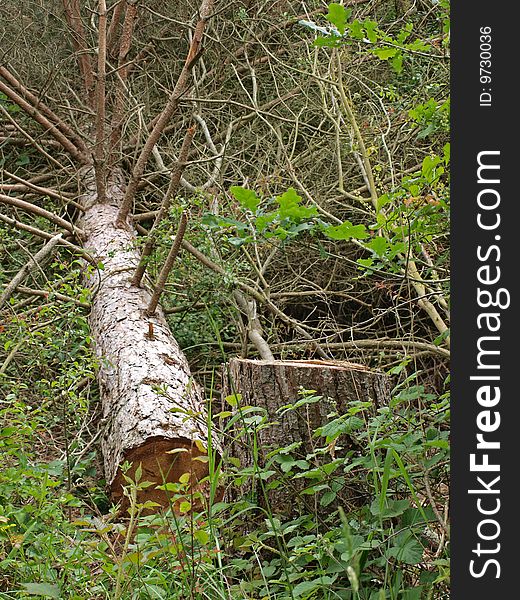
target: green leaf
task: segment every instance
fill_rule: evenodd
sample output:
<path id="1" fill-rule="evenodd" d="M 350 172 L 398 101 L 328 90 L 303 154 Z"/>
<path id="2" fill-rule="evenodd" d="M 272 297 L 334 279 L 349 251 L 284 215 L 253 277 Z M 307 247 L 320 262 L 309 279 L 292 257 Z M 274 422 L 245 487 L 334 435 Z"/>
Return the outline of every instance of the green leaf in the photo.
<path id="1" fill-rule="evenodd" d="M 36 595 L 53 598 L 62 598 L 60 589 L 57 585 L 45 583 L 23 583 L 21 584 L 25 589 L 26 593 L 30 595 Z"/>
<path id="2" fill-rule="evenodd" d="M 194 532 L 194 536 L 200 544 L 205 545 L 209 542 L 210 538 L 209 534 L 204 530 L 198 530 Z"/>
<path id="3" fill-rule="evenodd" d="M 311 597 L 311 593 L 318 589 L 322 587 L 331 585 L 334 581 L 335 577 L 322 576 L 324 577 L 315 579 L 311 581 L 303 581 L 296 585 L 292 591 L 293 598 L 298 598 L 304 595 L 307 599 Z"/>
<path id="4" fill-rule="evenodd" d="M 392 67 L 397 74 L 400 74 L 402 71 L 403 59 L 403 55 L 400 51 L 395 57 L 394 56 L 390 62 Z"/>
<path id="5" fill-rule="evenodd" d="M 387 240 L 384 237 L 378 236 L 374 238 L 368 243 L 367 242 L 367 247 L 371 249 L 373 252 L 379 256 L 383 256 L 388 246 Z"/>
<path id="6" fill-rule="evenodd" d="M 382 518 L 390 518 L 401 515 L 405 510 L 409 508 L 410 504 L 408 500 L 394 500 L 387 498 L 385 502 L 386 506 L 381 507 L 379 496 L 371 503 L 370 510 L 374 516 L 378 516 Z"/>
<path id="7" fill-rule="evenodd" d="M 413 565 L 420 563 L 422 561 L 423 551 L 423 547 L 413 536 L 410 532 L 402 532 L 404 533 L 397 536 L 395 545 L 386 551 L 386 556 L 396 558 L 397 560 L 406 564 Z"/>
<path id="8" fill-rule="evenodd" d="M 233 395 L 226 396 L 225 400 L 230 406 L 235 407 L 241 401 L 242 395 L 240 394 L 231 394 Z"/>
<path id="9" fill-rule="evenodd" d="M 246 189 L 240 186 L 231 186 L 230 191 L 238 202 L 245 208 L 255 213 L 261 201 L 253 190 Z"/>
<path id="10" fill-rule="evenodd" d="M 366 34 L 366 36 L 371 43 L 376 43 L 377 41 L 377 25 L 376 21 L 366 20 L 363 24 Z"/>
<path id="11" fill-rule="evenodd" d="M 348 240 L 352 238 L 359 239 L 365 239 L 368 235 L 365 225 L 353 225 L 350 221 L 346 221 L 340 225 L 334 226 L 329 226 L 324 229 L 324 232 L 327 237 L 337 240 Z"/>
<path id="12" fill-rule="evenodd" d="M 333 502 L 336 497 L 336 493 L 332 491 L 328 491 L 323 494 L 323 495 L 320 500 L 320 505 L 326 507 L 324 506 L 328 506 L 331 502 Z"/>
<path id="13" fill-rule="evenodd" d="M 347 21 L 353 11 L 351 9 L 347 9 L 341 5 L 336 3 L 329 4 L 329 9 L 328 13 L 326 17 L 329 22 L 334 25 L 341 35 L 345 33 Z"/>
<path id="14" fill-rule="evenodd" d="M 376 56 L 382 60 L 387 60 L 394 57 L 398 54 L 399 50 L 396 48 L 378 48 L 373 51 L 373 52 Z"/>
<path id="15" fill-rule="evenodd" d="M 386 194 L 384 194 L 378 198 L 377 203 L 377 209 L 378 211 L 386 205 L 391 201 L 390 197 Z"/>
<path id="16" fill-rule="evenodd" d="M 312 217 L 317 214 L 317 207 L 306 207 L 301 205 L 302 198 L 297 193 L 295 189 L 291 187 L 281 195 L 276 197 L 276 201 L 279 205 L 279 217 L 284 218 L 299 219 Z"/>

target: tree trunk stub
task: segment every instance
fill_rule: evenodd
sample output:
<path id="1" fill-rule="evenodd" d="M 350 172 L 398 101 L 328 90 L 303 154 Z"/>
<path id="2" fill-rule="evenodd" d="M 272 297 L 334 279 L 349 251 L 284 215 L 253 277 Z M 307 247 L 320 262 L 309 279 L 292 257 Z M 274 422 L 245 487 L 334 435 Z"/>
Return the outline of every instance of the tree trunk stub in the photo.
<path id="1" fill-rule="evenodd" d="M 259 467 L 264 467 L 272 451 L 296 443 L 300 445 L 290 452 L 294 458 L 304 459 L 318 448 L 325 445 L 324 438 L 313 438 L 314 431 L 327 422 L 329 413 L 345 414 L 350 404 L 355 401 L 370 402 L 373 406 L 372 412 L 389 403 L 390 393 L 389 379 L 385 374 L 373 371 L 361 365 L 340 361 L 306 360 L 300 361 L 278 361 L 250 360 L 234 358 L 224 367 L 222 373 L 222 398 L 223 410 L 231 410 L 224 398 L 240 394 L 238 406 L 253 406 L 265 409 L 269 427 L 256 429 Z M 238 419 L 225 437 L 226 453 L 240 460 L 240 469 L 253 467 L 253 455 L 251 439 L 239 434 L 244 425 Z M 268 491 L 268 501 L 273 512 L 288 513 L 295 504 L 296 497 L 310 481 L 291 478 L 287 485 Z M 301 397 L 298 392 L 302 389 L 314 390 L 316 395 L 323 396 L 318 402 L 308 403 L 281 414 L 278 409 L 283 406 L 296 403 Z M 241 495 L 255 493 L 260 505 L 265 507 L 265 501 L 259 488 L 259 481 L 254 484 L 250 482 L 242 484 Z M 345 436 L 340 439 L 343 452 L 349 451 L 349 439 Z M 352 498 L 352 491 L 344 490 L 343 499 Z"/>
<path id="2" fill-rule="evenodd" d="M 98 361 L 98 378 L 106 428 L 101 442 L 106 478 L 114 501 L 121 501 L 127 506 L 122 489 L 124 482 L 120 466 L 126 461 L 134 463 L 127 475 L 133 478 L 137 465 L 142 464 L 142 480 L 158 483 L 176 482 L 183 473 L 191 473 L 191 489 L 196 489 L 198 481 L 207 475 L 208 463 L 193 459 L 203 454 L 208 442 L 207 419 L 201 388 L 192 378 L 187 360 L 172 334 L 160 307 L 152 317 L 145 314 L 152 294 L 144 287 L 133 287 L 129 281 L 139 261 L 139 254 L 135 246 L 136 234 L 131 226 L 121 229 L 114 226 L 124 191 L 122 182 L 112 182 L 107 187 L 107 202 L 97 203 L 95 181 L 91 171 L 85 171 L 84 175 L 82 203 L 86 210 L 78 223 L 85 233 L 84 246 L 104 267 L 98 271 L 87 270 L 86 283 L 93 295 L 89 323 Z M 166 493 L 151 486 L 139 493 L 139 502 L 152 500 L 166 507 L 170 504 Z M 170 453 L 179 447 L 187 450 Z"/>

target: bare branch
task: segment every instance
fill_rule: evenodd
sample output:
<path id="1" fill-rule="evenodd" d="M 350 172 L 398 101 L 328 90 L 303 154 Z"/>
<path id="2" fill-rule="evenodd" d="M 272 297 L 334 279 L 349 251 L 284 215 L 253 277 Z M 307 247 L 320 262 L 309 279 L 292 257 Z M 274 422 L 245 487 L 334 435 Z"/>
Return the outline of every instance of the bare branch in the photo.
<path id="1" fill-rule="evenodd" d="M 15 78 L 5 66 L 0 66 L 0 76 L 4 78 L 12 88 L 22 95 L 35 109 L 40 111 L 44 115 L 69 139 L 74 143 L 81 152 L 87 152 L 87 147 L 79 135 L 47 106 L 34 94 L 29 90 L 19 81 Z"/>
<path id="2" fill-rule="evenodd" d="M 6 215 L 0 214 L 0 221 L 18 229 L 25 231 L 43 239 L 51 239 L 56 234 L 49 233 L 30 225 L 24 223 Z M 61 239 L 60 244 L 79 255 L 95 267 L 97 267 L 97 262 L 86 250 L 65 239 Z"/>
<path id="3" fill-rule="evenodd" d="M 113 57 L 115 47 L 117 40 L 117 31 L 119 26 L 121 15 L 123 11 L 126 6 L 126 0 L 120 0 L 113 9 L 112 17 L 108 28 L 107 35 L 107 52 Z"/>
<path id="4" fill-rule="evenodd" d="M 82 22 L 80 4 L 79 0 L 63 0 L 64 7 L 67 23 L 71 32 L 71 38 L 73 47 L 76 52 L 81 75 L 82 75 L 89 106 L 94 107 L 94 90 L 95 88 L 93 70 L 88 52 L 85 30 Z"/>
<path id="5" fill-rule="evenodd" d="M 105 153 L 105 130 L 106 96 L 105 90 L 106 76 L 106 37 L 107 13 L 105 0 L 99 0 L 98 7 L 99 18 L 98 29 L 98 65 L 96 95 L 96 143 L 94 155 L 94 161 L 98 202 L 104 202 L 106 198 L 105 169 L 106 158 Z"/>
<path id="6" fill-rule="evenodd" d="M 247 332 L 249 338 L 257 350 L 261 358 L 264 360 L 274 361 L 275 359 L 269 346 L 263 337 L 262 330 L 256 311 L 256 304 L 254 300 L 248 300 L 246 296 L 236 289 L 233 292 L 233 296 L 240 310 L 246 315 L 248 322 Z"/>
<path id="7" fill-rule="evenodd" d="M 178 230 L 171 248 L 161 271 L 147 310 L 147 316 L 152 316 L 155 312 L 161 295 L 163 291 L 168 277 L 178 253 L 186 230 L 187 222 L 186 214 L 182 212 L 178 229 Z"/>
<path id="8" fill-rule="evenodd" d="M 156 215 L 154 223 L 151 229 L 143 249 L 137 269 L 132 280 L 132 285 L 139 286 L 146 269 L 147 259 L 151 254 L 155 246 L 157 229 L 159 225 L 168 213 L 172 198 L 177 194 L 182 173 L 186 165 L 186 160 L 193 138 L 195 131 L 195 127 L 191 127 L 187 130 L 179 155 L 179 159 L 173 168 L 169 186 L 165 195 L 159 211 Z"/>
<path id="9" fill-rule="evenodd" d="M 5 304 L 16 290 L 16 289 L 27 276 L 39 266 L 41 266 L 52 254 L 56 246 L 62 237 L 62 233 L 59 233 L 50 239 L 19 271 L 6 287 L 0 297 L 0 308 Z"/>
<path id="10" fill-rule="evenodd" d="M 129 70 L 129 64 L 125 62 L 131 46 L 135 19 L 137 12 L 137 4 L 135 0 L 126 2 L 127 5 L 121 38 L 118 59 L 118 68 L 117 73 L 118 79 L 115 94 L 115 102 L 113 112 L 113 119 L 112 132 L 110 138 L 109 151 L 110 161 L 112 165 L 114 161 L 114 154 L 117 149 L 121 136 L 121 129 L 123 121 L 123 114 L 126 83 Z M 122 6 L 125 2 L 120 2 L 117 7 Z"/>
<path id="11" fill-rule="evenodd" d="M 46 117 L 16 92 L 4 83 L 0 81 L 0 91 L 8 97 L 30 116 L 47 130 L 56 140 L 60 142 L 61 146 L 66 150 L 77 160 L 83 164 L 87 162 L 86 156 L 82 153 L 74 143 L 68 138 Z"/>
<path id="12" fill-rule="evenodd" d="M 74 235 L 82 236 L 83 234 L 82 230 L 76 227 L 67 221 L 48 211 L 42 208 L 28 202 L 2 194 L 0 194 L 0 202 L 17 207 L 25 211 L 45 218 Z"/>
<path id="13" fill-rule="evenodd" d="M 200 10 L 199 20 L 196 26 L 191 44 L 184 65 L 168 102 L 160 115 L 139 156 L 134 167 L 117 219 L 117 227 L 126 227 L 126 221 L 134 200 L 138 185 L 143 175 L 148 160 L 165 127 L 177 109 L 180 99 L 187 87 L 189 75 L 201 51 L 202 38 L 206 23 L 211 13 L 213 5 L 213 0 L 203 0 Z"/>

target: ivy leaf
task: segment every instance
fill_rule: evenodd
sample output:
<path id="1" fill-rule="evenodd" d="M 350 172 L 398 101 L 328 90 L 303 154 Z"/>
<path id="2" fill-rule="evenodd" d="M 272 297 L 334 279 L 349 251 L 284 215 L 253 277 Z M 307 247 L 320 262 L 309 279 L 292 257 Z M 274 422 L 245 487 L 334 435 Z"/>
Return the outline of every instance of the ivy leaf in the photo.
<path id="1" fill-rule="evenodd" d="M 348 240 L 352 238 L 359 239 L 365 239 L 368 235 L 365 225 L 353 225 L 350 221 L 346 221 L 340 225 L 334 226 L 329 226 L 324 229 L 324 232 L 327 237 L 337 240 Z"/>
<path id="2" fill-rule="evenodd" d="M 240 205 L 254 213 L 260 204 L 260 200 L 254 191 L 240 186 L 231 186 L 230 191 L 238 202 L 240 203 Z"/>
<path id="3" fill-rule="evenodd" d="M 403 60 L 403 56 L 401 52 L 400 51 L 390 62 L 392 67 L 397 74 L 400 74 L 402 71 Z"/>
<path id="4" fill-rule="evenodd" d="M 376 43 L 377 41 L 377 23 L 374 21 L 366 20 L 363 24 L 364 27 L 366 32 L 366 35 L 368 39 L 371 43 Z"/>
<path id="5" fill-rule="evenodd" d="M 301 219 L 311 217 L 316 215 L 317 211 L 316 207 L 306 207 L 300 205 L 302 198 L 297 193 L 295 189 L 291 187 L 281 195 L 276 197 L 276 201 L 279 205 L 279 214 L 281 218 L 286 218 Z"/>
<path id="6" fill-rule="evenodd" d="M 373 52 L 376 56 L 382 60 L 388 60 L 388 59 L 396 56 L 396 54 L 400 51 L 396 48 L 378 48 L 373 51 Z"/>

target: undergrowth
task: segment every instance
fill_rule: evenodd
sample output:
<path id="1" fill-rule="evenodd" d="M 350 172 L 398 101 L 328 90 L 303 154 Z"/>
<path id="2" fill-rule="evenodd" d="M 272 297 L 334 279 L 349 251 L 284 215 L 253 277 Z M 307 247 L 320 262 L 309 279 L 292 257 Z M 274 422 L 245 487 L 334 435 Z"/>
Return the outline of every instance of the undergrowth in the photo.
<path id="1" fill-rule="evenodd" d="M 449 538 L 446 519 L 449 398 L 426 395 L 420 386 L 402 382 L 395 387 L 391 404 L 373 413 L 365 403 L 351 402 L 346 416 L 331 415 L 329 421 L 315 432 L 316 452 L 303 460 L 293 457 L 291 447 L 278 449 L 266 464 L 244 471 L 232 456 L 210 467 L 213 489 L 223 485 L 230 492 L 250 477 L 258 479 L 268 499 L 269 490 L 301 477 L 306 483 L 289 514 L 278 514 L 250 494 L 233 501 L 215 502 L 195 513 L 190 509 L 195 499 L 180 504 L 180 513 L 145 514 L 147 506 L 136 503 L 136 491 L 147 484 L 136 474 L 137 481 L 128 480 L 126 492 L 131 502 L 127 515 L 117 515 L 104 496 L 102 482 L 95 478 L 94 454 L 87 454 L 74 463 L 65 458 L 44 464 L 33 451 L 36 438 L 42 434 L 44 414 L 27 405 L 16 392 L 9 395 L 1 403 L 0 453 L 3 466 L 0 476 L 0 595 L 1 599 L 35 597 L 79 599 L 276 599 L 415 600 L 447 597 Z M 172 503 L 186 496 L 186 483 L 169 487 Z M 346 487 L 362 491 L 362 501 L 349 502 L 340 492 Z M 271 427 L 263 418 L 244 425 L 253 437 L 257 427 Z M 320 401 L 319 397 L 303 394 L 304 401 Z"/>

